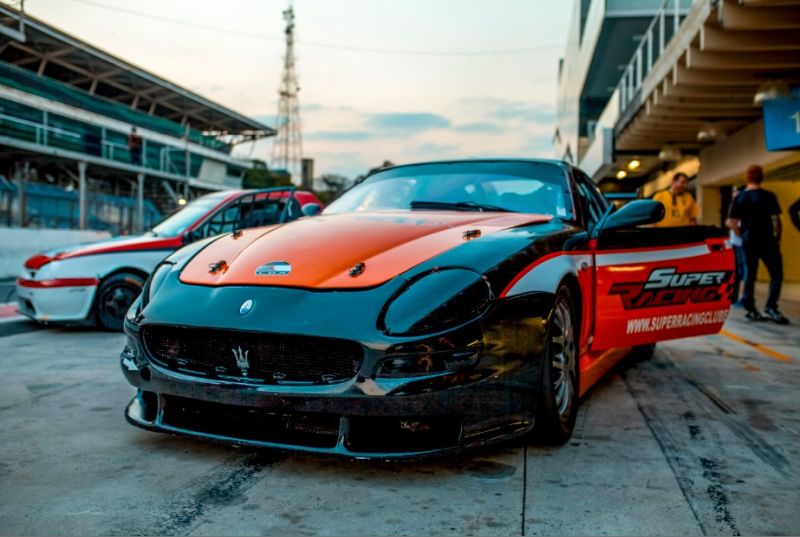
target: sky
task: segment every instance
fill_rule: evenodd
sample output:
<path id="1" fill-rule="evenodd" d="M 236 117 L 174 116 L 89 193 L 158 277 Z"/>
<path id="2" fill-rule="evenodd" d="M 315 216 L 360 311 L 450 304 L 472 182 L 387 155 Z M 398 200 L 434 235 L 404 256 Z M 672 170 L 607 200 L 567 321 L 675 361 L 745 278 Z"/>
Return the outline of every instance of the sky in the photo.
<path id="1" fill-rule="evenodd" d="M 394 163 L 489 156 L 552 158 L 558 59 L 564 52 L 572 0 L 294 0 L 297 70 L 299 81 L 304 156 L 315 159 L 315 175 L 332 173 L 353 177 L 388 160 Z M 145 69 L 240 112 L 274 126 L 284 50 L 282 13 L 288 1 L 282 0 L 26 0 L 27 12 Z M 272 140 L 238 146 L 236 155 L 269 161 Z"/>

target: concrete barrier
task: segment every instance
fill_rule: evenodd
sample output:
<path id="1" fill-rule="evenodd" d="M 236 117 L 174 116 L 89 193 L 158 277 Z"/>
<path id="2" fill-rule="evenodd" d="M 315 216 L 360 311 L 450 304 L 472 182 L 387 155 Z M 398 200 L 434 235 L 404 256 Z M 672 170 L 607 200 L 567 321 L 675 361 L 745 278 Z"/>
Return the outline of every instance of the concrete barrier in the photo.
<path id="1" fill-rule="evenodd" d="M 106 239 L 111 236 L 109 232 L 93 231 L 64 230 L 0 227 L 0 279 L 9 279 L 17 276 L 25 260 L 32 255 L 50 249 L 88 242 L 92 242 Z"/>

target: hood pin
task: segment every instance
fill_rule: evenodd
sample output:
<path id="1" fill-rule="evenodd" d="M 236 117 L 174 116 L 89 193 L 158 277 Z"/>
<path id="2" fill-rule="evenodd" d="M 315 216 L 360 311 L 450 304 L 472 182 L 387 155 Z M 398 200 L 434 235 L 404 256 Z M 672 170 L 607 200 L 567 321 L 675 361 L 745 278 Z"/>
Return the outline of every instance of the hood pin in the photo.
<path id="1" fill-rule="evenodd" d="M 215 274 L 219 272 L 223 272 L 227 271 L 228 266 L 226 260 L 221 260 L 216 262 L 209 265 L 209 274 Z"/>
<path id="2" fill-rule="evenodd" d="M 363 273 L 365 269 L 365 263 L 361 262 L 359 263 L 358 263 L 350 269 L 349 274 L 352 277 L 357 277 Z"/>
<path id="3" fill-rule="evenodd" d="M 478 229 L 474 229 L 472 230 L 468 230 L 463 232 L 463 236 L 464 240 L 468 240 L 467 241 L 479 238 L 481 235 L 481 231 Z"/>

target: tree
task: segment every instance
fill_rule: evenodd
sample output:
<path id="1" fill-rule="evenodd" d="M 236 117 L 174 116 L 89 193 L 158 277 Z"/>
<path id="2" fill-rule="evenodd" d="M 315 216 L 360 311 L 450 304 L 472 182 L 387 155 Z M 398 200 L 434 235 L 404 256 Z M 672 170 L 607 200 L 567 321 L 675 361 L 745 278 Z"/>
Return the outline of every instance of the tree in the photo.
<path id="1" fill-rule="evenodd" d="M 285 170 L 270 170 L 264 161 L 254 160 L 252 168 L 245 170 L 243 181 L 243 188 L 266 188 L 278 186 L 291 186 L 291 180 L 290 175 Z"/>

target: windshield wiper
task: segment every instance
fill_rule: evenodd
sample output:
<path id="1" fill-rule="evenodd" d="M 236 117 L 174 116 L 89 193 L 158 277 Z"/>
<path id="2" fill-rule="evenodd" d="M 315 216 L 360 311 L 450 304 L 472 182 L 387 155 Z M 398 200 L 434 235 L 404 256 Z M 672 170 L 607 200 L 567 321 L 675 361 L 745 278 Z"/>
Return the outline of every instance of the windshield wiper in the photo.
<path id="1" fill-rule="evenodd" d="M 415 200 L 410 203 L 411 209 L 434 209 L 483 212 L 485 211 L 504 212 L 514 212 L 508 209 L 492 205 L 485 204 L 481 204 L 471 201 L 452 202 L 430 201 L 421 201 Z"/>

